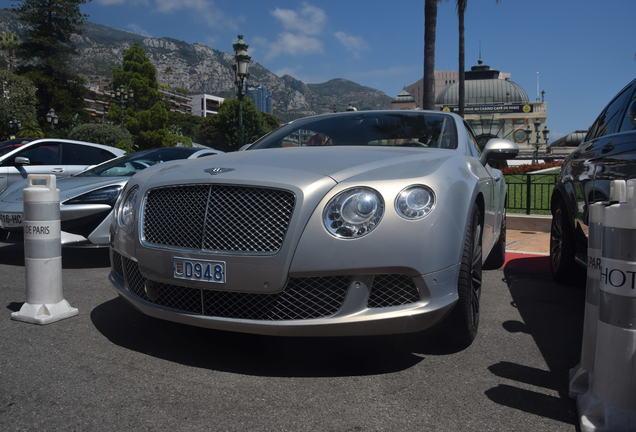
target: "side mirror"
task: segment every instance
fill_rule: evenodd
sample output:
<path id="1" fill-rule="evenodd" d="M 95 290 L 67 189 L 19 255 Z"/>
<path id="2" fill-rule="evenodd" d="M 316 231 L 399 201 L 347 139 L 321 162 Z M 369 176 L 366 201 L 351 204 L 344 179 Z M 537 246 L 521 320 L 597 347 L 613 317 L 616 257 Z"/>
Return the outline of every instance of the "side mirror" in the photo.
<path id="1" fill-rule="evenodd" d="M 517 144 L 505 139 L 493 138 L 488 141 L 481 154 L 480 161 L 485 165 L 492 161 L 499 161 L 513 159 L 519 154 L 519 148 Z"/>
<path id="2" fill-rule="evenodd" d="M 17 166 L 30 165 L 30 159 L 26 157 L 16 157 L 14 160 L 14 165 Z"/>

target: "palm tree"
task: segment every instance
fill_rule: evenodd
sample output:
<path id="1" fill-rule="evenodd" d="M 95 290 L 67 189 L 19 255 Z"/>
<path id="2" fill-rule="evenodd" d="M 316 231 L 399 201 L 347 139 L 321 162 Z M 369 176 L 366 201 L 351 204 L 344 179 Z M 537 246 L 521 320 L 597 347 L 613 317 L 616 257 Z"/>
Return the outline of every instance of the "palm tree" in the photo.
<path id="1" fill-rule="evenodd" d="M 457 0 L 457 4 L 459 43 L 458 75 L 458 93 L 459 115 L 464 118 L 465 100 L 465 78 L 464 74 L 465 68 L 465 45 L 464 38 L 465 34 L 464 23 L 464 17 L 467 4 L 467 0 Z"/>
<path id="2" fill-rule="evenodd" d="M 464 17 L 467 4 L 467 0 L 457 0 L 456 3 L 457 7 L 458 21 L 459 45 L 458 80 L 458 91 L 459 115 L 464 118 L 465 100 L 465 80 L 464 78 L 465 66 L 464 29 Z M 497 4 L 502 0 L 496 0 Z"/>
<path id="3" fill-rule="evenodd" d="M 422 109 L 434 109 L 434 98 L 435 80 L 434 76 L 435 64 L 435 54 L 437 10 L 437 6 L 438 0 L 425 0 L 424 9 L 424 24 L 425 28 L 424 43 L 424 66 L 423 89 Z"/>

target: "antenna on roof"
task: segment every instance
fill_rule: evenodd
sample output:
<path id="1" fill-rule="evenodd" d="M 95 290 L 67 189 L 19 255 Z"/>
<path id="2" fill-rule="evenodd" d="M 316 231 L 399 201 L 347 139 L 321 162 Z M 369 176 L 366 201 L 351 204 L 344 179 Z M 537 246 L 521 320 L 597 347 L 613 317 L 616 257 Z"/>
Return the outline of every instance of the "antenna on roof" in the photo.
<path id="1" fill-rule="evenodd" d="M 540 99 L 539 95 L 540 93 L 540 72 L 537 71 L 536 74 L 536 101 L 539 101 Z"/>
<path id="2" fill-rule="evenodd" d="M 483 62 L 482 58 L 482 54 L 481 39 L 479 42 L 478 60 L 478 64 L 482 64 Z"/>

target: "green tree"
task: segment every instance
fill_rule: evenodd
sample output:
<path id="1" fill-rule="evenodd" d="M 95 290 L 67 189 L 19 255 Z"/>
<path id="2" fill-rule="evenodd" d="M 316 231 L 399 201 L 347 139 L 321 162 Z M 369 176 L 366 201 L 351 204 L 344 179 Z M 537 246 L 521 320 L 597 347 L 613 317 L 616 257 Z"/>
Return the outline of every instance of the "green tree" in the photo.
<path id="1" fill-rule="evenodd" d="M 261 111 L 260 113 L 262 120 L 263 130 L 263 134 L 268 133 L 280 126 L 280 121 L 277 117 L 272 114 L 266 113 Z"/>
<path id="2" fill-rule="evenodd" d="M 32 82 L 26 78 L 17 75 L 5 70 L 0 71 L 0 82 L 2 86 L 0 98 L 0 136 L 5 137 L 18 133 L 18 122 L 23 127 L 36 120 L 36 89 Z"/>
<path id="3" fill-rule="evenodd" d="M 76 126 L 69 133 L 68 138 L 71 139 L 97 143 L 117 147 L 122 149 L 128 152 L 132 151 L 132 136 L 128 130 L 120 126 L 109 124 L 86 123 Z"/>
<path id="4" fill-rule="evenodd" d="M 180 134 L 189 137 L 193 140 L 198 142 L 197 139 L 199 135 L 200 128 L 205 118 L 177 112 L 168 112 L 168 120 L 169 130 L 173 133 L 178 135 Z"/>
<path id="5" fill-rule="evenodd" d="M 237 99 L 226 99 L 219 109 L 218 114 L 211 116 L 205 118 L 201 127 L 200 139 L 202 144 L 224 151 L 234 151 L 239 149 L 238 111 L 239 105 Z M 243 120 L 245 131 L 245 138 L 248 143 L 254 141 L 272 129 L 272 120 L 268 118 L 267 122 L 263 122 L 263 114 L 256 110 L 254 103 L 251 99 L 247 98 L 243 100 Z"/>
<path id="6" fill-rule="evenodd" d="M 23 43 L 18 47 L 18 55 L 25 61 L 19 71 L 31 79 L 38 89 L 38 100 L 37 113 L 42 125 L 46 125 L 45 116 L 50 108 L 54 108 L 59 116 L 59 128 L 67 127 L 75 114 L 83 113 L 83 102 L 84 90 L 82 78 L 70 71 L 69 64 L 70 57 L 75 51 L 71 36 L 80 33 L 86 17 L 80 11 L 80 6 L 88 0 L 23 0 L 13 9 L 18 19 L 25 27 Z"/>
<path id="7" fill-rule="evenodd" d="M 20 42 L 18 36 L 14 33 L 10 31 L 4 31 L 0 33 L 0 50 L 5 51 L 7 60 L 7 70 L 11 71 L 15 68 L 16 64 L 16 49 L 20 46 Z"/>
<path id="8" fill-rule="evenodd" d="M 38 138 L 42 138 L 45 136 L 40 126 L 36 120 L 28 120 L 27 122 L 23 123 L 20 129 L 16 135 L 16 137 L 21 138 L 33 137 Z"/>
<path id="9" fill-rule="evenodd" d="M 124 124 L 134 137 L 134 147 L 139 150 L 143 149 L 174 145 L 180 139 L 169 132 L 169 115 L 165 104 L 162 100 L 158 88 L 156 68 L 150 61 L 143 50 L 138 44 L 134 44 L 128 49 L 124 51 L 122 67 L 113 67 L 113 87 L 118 89 L 121 85 L 127 91 L 133 91 L 133 96 L 128 101 L 125 109 Z M 115 121 L 120 118 L 120 107 L 115 104 L 109 113 L 109 118 Z"/>

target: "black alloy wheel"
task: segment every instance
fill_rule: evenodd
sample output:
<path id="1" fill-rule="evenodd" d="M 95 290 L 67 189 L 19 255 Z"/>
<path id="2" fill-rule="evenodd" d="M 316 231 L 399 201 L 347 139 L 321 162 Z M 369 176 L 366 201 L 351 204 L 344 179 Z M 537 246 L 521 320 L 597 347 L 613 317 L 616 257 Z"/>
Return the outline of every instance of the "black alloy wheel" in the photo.
<path id="1" fill-rule="evenodd" d="M 552 275 L 555 280 L 564 283 L 570 283 L 575 264 L 574 259 L 574 236 L 571 228 L 567 221 L 567 215 L 563 208 L 562 203 L 558 203 L 553 212 L 550 237 L 550 263 Z"/>
<path id="2" fill-rule="evenodd" d="M 460 269 L 457 289 L 459 298 L 457 303 L 446 321 L 447 327 L 445 331 L 452 344 L 460 348 L 464 348 L 470 345 L 476 337 L 480 318 L 480 299 L 482 287 L 482 230 L 481 213 L 476 207 L 473 212 L 464 242 L 464 247 Z"/>

